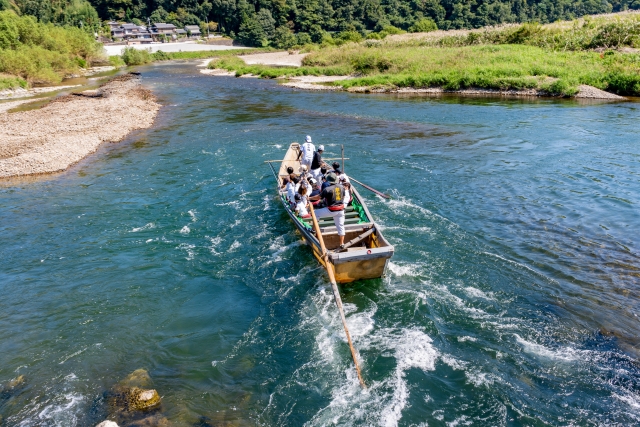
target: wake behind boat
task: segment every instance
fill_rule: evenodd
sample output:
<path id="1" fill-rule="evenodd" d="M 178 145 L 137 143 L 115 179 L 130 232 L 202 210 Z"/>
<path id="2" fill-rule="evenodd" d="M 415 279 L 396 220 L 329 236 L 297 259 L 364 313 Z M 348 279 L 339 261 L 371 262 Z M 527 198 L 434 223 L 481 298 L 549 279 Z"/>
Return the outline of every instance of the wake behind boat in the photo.
<path id="1" fill-rule="evenodd" d="M 332 217 L 318 218 L 318 222 L 320 233 L 328 254 L 328 261 L 332 264 L 335 274 L 335 278 L 338 283 L 347 283 L 357 280 L 384 277 L 389 260 L 393 255 L 394 247 L 388 243 L 375 223 L 363 199 L 356 189 L 351 187 L 352 199 L 345 208 L 345 245 L 341 248 L 337 229 Z M 272 166 L 277 182 L 277 193 L 285 210 L 301 234 L 304 240 L 311 248 L 314 255 L 323 266 L 327 267 L 321 244 L 317 237 L 312 218 L 300 218 L 292 209 L 287 199 L 286 190 L 283 190 L 283 178 L 288 177 L 287 167 L 292 167 L 294 171 L 300 170 L 301 163 L 298 159 L 300 148 L 299 144 L 295 142 L 290 145 L 280 165 L 277 174 Z"/>

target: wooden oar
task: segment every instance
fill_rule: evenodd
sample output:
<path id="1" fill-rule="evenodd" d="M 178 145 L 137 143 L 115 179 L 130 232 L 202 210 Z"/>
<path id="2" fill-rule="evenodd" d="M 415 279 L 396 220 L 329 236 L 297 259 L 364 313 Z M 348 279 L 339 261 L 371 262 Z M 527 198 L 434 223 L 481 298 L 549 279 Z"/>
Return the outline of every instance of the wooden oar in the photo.
<path id="1" fill-rule="evenodd" d="M 357 183 L 363 187 L 367 189 L 384 198 L 389 199 L 392 197 L 388 195 L 380 192 L 377 190 L 367 185 L 360 182 L 354 178 L 350 176 L 349 175 L 349 179 Z"/>
<path id="2" fill-rule="evenodd" d="M 328 273 L 335 301 L 339 311 L 350 349 L 357 373 L 358 378 L 360 383 L 363 388 L 367 388 L 363 380 L 357 359 L 355 349 L 352 343 L 349 331 L 347 326 L 341 299 L 335 278 L 335 274 L 333 269 L 333 265 L 330 261 L 328 252 L 325 246 L 321 232 L 315 213 L 313 206 L 309 204 L 310 211 L 317 237 L 321 246 L 322 255 L 325 263 L 325 267 Z"/>

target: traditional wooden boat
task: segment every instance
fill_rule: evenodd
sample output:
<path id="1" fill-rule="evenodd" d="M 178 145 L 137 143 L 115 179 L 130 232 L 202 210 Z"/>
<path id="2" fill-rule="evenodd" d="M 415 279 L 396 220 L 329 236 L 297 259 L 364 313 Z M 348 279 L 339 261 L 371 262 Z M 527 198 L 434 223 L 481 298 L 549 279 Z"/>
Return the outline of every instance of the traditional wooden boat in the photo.
<path id="1" fill-rule="evenodd" d="M 388 263 L 394 252 L 394 247 L 385 239 L 377 226 L 362 197 L 352 184 L 352 201 L 345 210 L 345 240 L 344 249 L 339 249 L 339 237 L 332 217 L 318 218 L 318 224 L 328 255 L 328 260 L 332 264 L 335 275 L 335 280 L 339 283 L 347 283 L 357 280 L 384 277 Z M 282 187 L 282 178 L 288 177 L 287 168 L 292 166 L 295 172 L 299 171 L 301 165 L 298 160 L 299 144 L 294 142 L 290 146 L 276 174 L 276 169 L 272 168 L 276 176 L 278 196 L 285 210 L 301 234 L 304 240 L 311 248 L 314 255 L 323 266 L 327 268 L 323 254 L 322 246 L 318 240 L 312 219 L 303 219 L 299 217 L 292 211 L 286 198 L 286 192 Z"/>

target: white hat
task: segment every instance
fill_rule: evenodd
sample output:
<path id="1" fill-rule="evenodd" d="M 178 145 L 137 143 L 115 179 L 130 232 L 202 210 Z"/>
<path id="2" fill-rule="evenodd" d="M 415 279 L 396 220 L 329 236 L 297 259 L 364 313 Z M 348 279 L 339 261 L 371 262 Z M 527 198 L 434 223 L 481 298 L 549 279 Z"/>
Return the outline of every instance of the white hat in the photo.
<path id="1" fill-rule="evenodd" d="M 323 145 L 319 145 L 318 147 L 318 151 L 324 151 L 324 147 Z"/>
<path id="2" fill-rule="evenodd" d="M 306 142 L 312 142 L 311 136 L 307 135 L 305 139 Z"/>
<path id="3" fill-rule="evenodd" d="M 309 181 L 309 183 L 313 185 L 317 184 L 317 180 L 313 178 L 310 178 Z"/>
<path id="4" fill-rule="evenodd" d="M 350 183 L 349 179 L 346 175 L 342 175 L 340 178 L 340 180 L 341 182 Z"/>
<path id="5" fill-rule="evenodd" d="M 300 169 L 302 171 L 307 171 L 307 167 L 306 165 L 302 165 Z"/>

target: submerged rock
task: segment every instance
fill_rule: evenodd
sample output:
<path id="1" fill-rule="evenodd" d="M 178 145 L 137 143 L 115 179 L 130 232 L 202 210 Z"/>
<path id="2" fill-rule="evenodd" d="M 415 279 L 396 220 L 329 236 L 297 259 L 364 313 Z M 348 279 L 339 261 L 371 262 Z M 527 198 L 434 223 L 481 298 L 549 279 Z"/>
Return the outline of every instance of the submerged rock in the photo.
<path id="1" fill-rule="evenodd" d="M 161 398 L 155 389 L 151 389 L 149 390 L 136 387 L 117 387 L 114 388 L 113 393 L 110 393 L 107 400 L 110 408 L 110 412 L 113 413 L 121 411 L 138 411 L 150 409 L 158 406 L 161 402 Z"/>
<path id="2" fill-rule="evenodd" d="M 159 414 L 161 406 L 161 397 L 155 389 L 151 389 L 152 381 L 147 371 L 143 369 L 138 369 L 130 374 L 105 394 L 105 398 L 107 405 L 108 418 L 116 421 L 119 425 L 126 426 L 156 426 L 163 427 L 169 425 L 167 420 Z"/>
<path id="3" fill-rule="evenodd" d="M 127 387 L 137 387 L 144 388 L 149 387 L 153 384 L 151 378 L 148 373 L 145 369 L 137 369 L 130 374 L 123 380 L 119 384 L 120 386 Z"/>
<path id="4" fill-rule="evenodd" d="M 7 401 L 12 397 L 20 392 L 26 385 L 26 381 L 24 375 L 21 375 L 13 379 L 4 385 L 0 385 L 0 402 Z"/>
<path id="5" fill-rule="evenodd" d="M 138 420 L 128 425 L 128 427 L 171 427 L 172 425 L 166 417 L 159 415 L 155 415 Z"/>
<path id="6" fill-rule="evenodd" d="M 16 378 L 10 381 L 7 386 L 8 389 L 15 389 L 20 387 L 24 385 L 25 383 L 25 379 L 24 375 L 21 375 Z"/>

